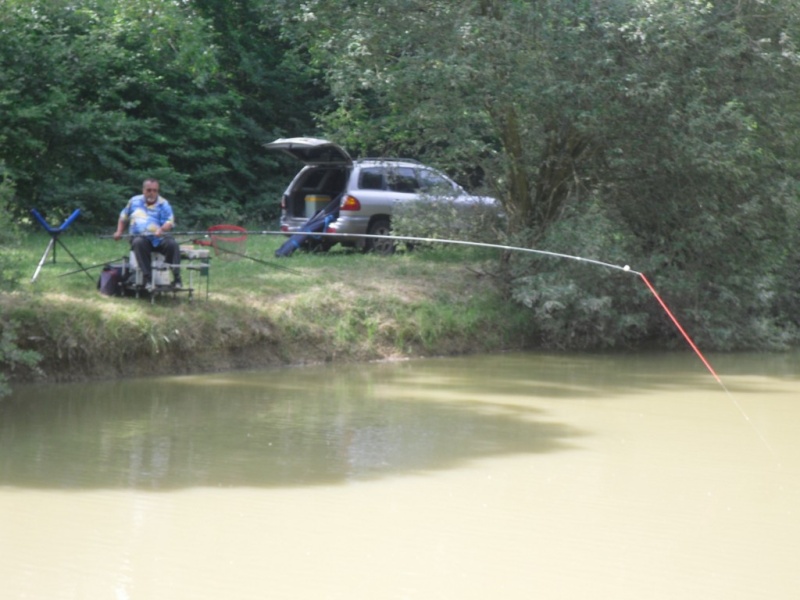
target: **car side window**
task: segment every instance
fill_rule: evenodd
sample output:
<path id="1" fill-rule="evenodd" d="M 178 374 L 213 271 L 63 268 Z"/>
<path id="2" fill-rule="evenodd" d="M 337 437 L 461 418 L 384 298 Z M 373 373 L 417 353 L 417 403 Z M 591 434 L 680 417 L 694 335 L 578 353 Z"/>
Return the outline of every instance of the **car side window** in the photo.
<path id="1" fill-rule="evenodd" d="M 420 190 L 425 193 L 452 194 L 455 189 L 453 182 L 441 174 L 427 169 L 419 170 Z"/>
<path id="2" fill-rule="evenodd" d="M 387 173 L 388 185 L 389 189 L 393 191 L 405 193 L 415 193 L 419 188 L 419 186 L 414 169 L 407 167 L 400 167 L 391 170 Z"/>
<path id="3" fill-rule="evenodd" d="M 384 181 L 384 169 L 380 168 L 365 168 L 360 172 L 358 185 L 359 189 L 382 190 L 385 188 Z"/>

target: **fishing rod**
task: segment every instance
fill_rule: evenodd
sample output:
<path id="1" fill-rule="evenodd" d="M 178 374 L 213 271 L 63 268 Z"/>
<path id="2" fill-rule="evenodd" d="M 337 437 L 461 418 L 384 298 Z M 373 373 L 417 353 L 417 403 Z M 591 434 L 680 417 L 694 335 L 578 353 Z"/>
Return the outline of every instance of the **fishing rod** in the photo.
<path id="1" fill-rule="evenodd" d="M 310 236 L 359 238 L 368 239 L 391 239 L 396 241 L 458 245 L 527 253 L 572 260 L 583 263 L 621 271 L 633 275 L 639 276 L 681 334 L 717 382 L 725 388 L 724 384 L 719 376 L 663 300 L 654 287 L 643 273 L 635 270 L 626 264 L 621 266 L 599 260 L 545 250 L 515 246 L 462 240 L 408 236 L 368 234 L 345 234 L 322 232 L 290 232 L 266 230 L 227 231 L 221 230 L 213 235 L 249 235 L 286 236 L 306 234 Z M 206 231 L 196 233 L 182 231 L 179 235 L 209 235 Z"/>
<path id="2" fill-rule="evenodd" d="M 467 246 L 530 253 L 573 260 L 628 272 L 632 274 L 639 275 L 638 271 L 631 270 L 628 265 L 620 266 L 593 259 L 543 250 L 506 245 L 450 239 L 406 236 L 371 234 L 358 234 L 350 233 L 346 234 L 323 232 L 291 232 L 266 230 L 223 231 L 214 231 L 213 235 L 223 237 L 227 235 L 235 236 L 254 235 L 291 237 L 293 235 L 305 235 L 313 237 L 380 239 L 391 239 L 397 241 L 425 243 L 436 243 Z M 193 231 L 169 232 L 173 235 L 187 236 L 210 235 L 206 229 L 201 231 Z M 114 238 L 110 235 L 101 235 L 100 238 Z M 129 235 L 123 235 L 124 238 L 136 237 Z"/>
<path id="3" fill-rule="evenodd" d="M 252 256 L 242 253 L 218 246 L 214 246 L 216 250 L 218 250 L 224 253 L 233 255 L 245 258 L 272 268 L 286 271 L 296 275 L 301 275 L 301 272 L 282 265 L 278 265 Z"/>
<path id="4" fill-rule="evenodd" d="M 82 267 L 82 268 L 58 275 L 58 278 L 82 272 L 87 272 L 96 268 L 103 267 L 107 265 L 116 261 L 121 261 L 125 259 L 125 256 L 121 256 L 123 257 L 113 259 L 87 267 Z"/>
<path id="5" fill-rule="evenodd" d="M 282 265 L 278 265 L 252 256 L 215 245 L 213 246 L 216 250 L 225 253 L 245 258 L 272 268 L 289 272 L 301 276 L 301 272 Z M 208 237 L 209 231 L 183 231 L 181 232 L 169 232 L 169 236 L 195 236 L 202 235 Z M 97 236 L 101 239 L 131 239 L 135 237 L 140 237 L 140 235 L 125 234 L 118 238 L 113 235 L 103 235 Z M 236 233 L 241 236 L 244 232 L 222 231 L 212 233 L 215 237 L 224 234 L 231 234 Z M 179 243 L 192 242 L 197 241 L 191 237 Z"/>
<path id="6" fill-rule="evenodd" d="M 349 234 L 345 237 L 375 238 L 379 239 L 388 238 L 401 241 L 448 244 L 497 249 L 501 250 L 536 254 L 551 257 L 573 260 L 579 262 L 616 270 L 638 276 L 643 282 L 680 333 L 706 368 L 722 388 L 730 400 L 773 458 L 778 456 L 764 435 L 751 419 L 745 410 L 728 389 L 720 377 L 681 324 L 644 273 L 631 269 L 628 264 L 621 266 L 598 260 L 572 255 L 543 250 L 506 245 L 445 239 L 402 236 L 363 234 Z M 309 235 L 336 236 L 343 234 L 313 233 Z M 276 232 L 265 232 L 260 233 L 273 236 Z M 285 231 L 279 233 L 286 235 Z"/>
<path id="7" fill-rule="evenodd" d="M 104 267 L 112 263 L 119 261 L 123 261 L 127 258 L 124 254 L 123 256 L 113 258 L 109 260 L 86 267 L 84 267 L 56 276 L 59 278 L 83 272 L 88 272 L 92 270 L 100 267 Z M 113 236 L 100 236 L 103 237 L 109 237 L 113 238 Z M 178 242 L 179 244 L 185 242 Z M 192 241 L 190 240 L 184 240 L 187 241 Z"/>
<path id="8" fill-rule="evenodd" d="M 214 236 L 235 235 L 258 235 L 291 237 L 295 235 L 303 235 L 315 237 L 377 239 L 390 239 L 397 241 L 456 245 L 534 254 L 556 258 L 566 259 L 619 271 L 637 276 L 642 281 L 697 356 L 736 407 L 770 453 L 777 456 L 764 436 L 752 421 L 745 410 L 733 396 L 717 373 L 651 283 L 644 273 L 633 269 L 627 264 L 621 266 L 599 260 L 545 250 L 515 246 L 472 241 L 411 236 L 368 234 L 346 234 L 322 232 L 308 232 L 300 231 L 292 232 L 265 230 L 249 230 L 227 231 L 222 230 L 213 232 Z M 206 230 L 194 232 L 175 232 L 174 235 L 208 236 L 210 232 Z"/>
<path id="9" fill-rule="evenodd" d="M 289 237 L 293 235 L 301 235 L 336 238 L 340 237 L 370 239 L 391 239 L 397 241 L 425 243 L 433 243 L 483 248 L 526 253 L 570 260 L 620 271 L 637 276 L 641 279 L 689 345 L 717 382 L 727 391 L 727 389 L 719 376 L 660 296 L 653 286 L 642 272 L 634 270 L 627 264 L 622 266 L 598 260 L 562 253 L 524 247 L 462 240 L 408 236 L 369 234 L 346 234 L 322 232 L 291 232 L 268 230 L 245 230 L 231 231 L 219 230 L 212 235 L 218 236 L 233 235 L 237 236 L 248 235 L 280 236 Z M 208 230 L 196 231 L 169 232 L 173 235 L 190 236 L 195 235 L 209 236 Z"/>

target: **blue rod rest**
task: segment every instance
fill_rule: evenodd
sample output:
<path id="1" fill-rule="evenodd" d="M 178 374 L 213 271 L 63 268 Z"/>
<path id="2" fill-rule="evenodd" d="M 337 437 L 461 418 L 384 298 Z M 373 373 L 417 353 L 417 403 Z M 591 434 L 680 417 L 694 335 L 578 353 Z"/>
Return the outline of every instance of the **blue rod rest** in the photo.
<path id="1" fill-rule="evenodd" d="M 56 263 L 56 244 L 59 244 L 81 268 L 92 281 L 92 277 L 79 261 L 70 251 L 58 237 L 63 232 L 77 219 L 80 214 L 80 209 L 77 209 L 57 228 L 50 226 L 40 213 L 35 209 L 31 209 L 30 213 L 47 232 L 51 238 L 45 251 L 37 267 L 31 280 L 31 283 L 35 282 L 50 251 L 53 250 L 53 262 Z"/>
<path id="2" fill-rule="evenodd" d="M 30 212 L 39 223 L 51 236 L 59 234 L 66 230 L 77 218 L 80 214 L 80 209 L 76 209 L 58 228 L 51 227 L 36 209 L 31 209 Z"/>

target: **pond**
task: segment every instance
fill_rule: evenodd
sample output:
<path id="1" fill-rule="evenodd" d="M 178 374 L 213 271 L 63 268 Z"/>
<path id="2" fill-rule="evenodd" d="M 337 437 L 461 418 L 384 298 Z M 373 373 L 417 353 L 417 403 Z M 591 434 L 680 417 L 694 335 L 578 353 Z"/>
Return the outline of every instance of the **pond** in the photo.
<path id="1" fill-rule="evenodd" d="M 800 355 L 722 355 L 710 358 L 724 385 L 720 385 L 690 351 L 670 354 L 602 355 L 510 354 L 361 365 L 322 366 L 81 384 L 20 386 L 0 406 L 0 574 L 4 598 L 91 599 L 433 599 L 558 599 L 791 598 L 800 590 L 800 444 L 795 427 L 800 420 Z"/>

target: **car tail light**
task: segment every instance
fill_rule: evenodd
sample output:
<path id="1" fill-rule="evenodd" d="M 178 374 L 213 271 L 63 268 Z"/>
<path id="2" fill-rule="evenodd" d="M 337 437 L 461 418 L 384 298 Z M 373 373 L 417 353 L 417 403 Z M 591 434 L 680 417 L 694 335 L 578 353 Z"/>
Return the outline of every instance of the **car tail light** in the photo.
<path id="1" fill-rule="evenodd" d="M 360 211 L 361 207 L 359 200 L 353 196 L 347 195 L 342 201 L 340 206 L 340 210 L 353 211 Z"/>
<path id="2" fill-rule="evenodd" d="M 284 232 L 288 232 L 289 230 L 289 229 L 288 225 L 281 225 L 281 231 Z"/>

